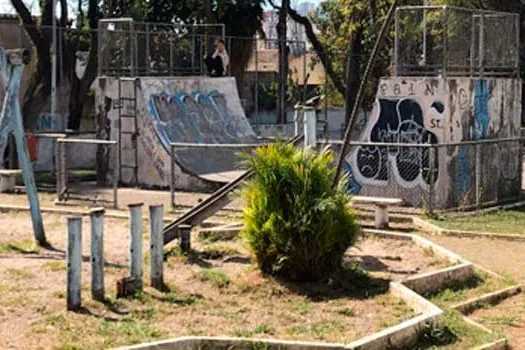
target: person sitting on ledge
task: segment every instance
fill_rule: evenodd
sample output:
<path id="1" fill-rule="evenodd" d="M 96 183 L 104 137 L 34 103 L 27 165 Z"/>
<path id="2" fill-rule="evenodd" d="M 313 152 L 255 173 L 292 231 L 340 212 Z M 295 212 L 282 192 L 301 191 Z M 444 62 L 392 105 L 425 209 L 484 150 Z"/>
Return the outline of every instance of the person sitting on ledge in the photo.
<path id="1" fill-rule="evenodd" d="M 217 77 L 226 76 L 227 70 L 229 63 L 229 57 L 226 51 L 225 47 L 225 43 L 223 39 L 218 39 L 215 46 L 215 51 L 212 55 L 205 58 L 205 62 L 207 69 L 208 75 L 213 77 Z"/>

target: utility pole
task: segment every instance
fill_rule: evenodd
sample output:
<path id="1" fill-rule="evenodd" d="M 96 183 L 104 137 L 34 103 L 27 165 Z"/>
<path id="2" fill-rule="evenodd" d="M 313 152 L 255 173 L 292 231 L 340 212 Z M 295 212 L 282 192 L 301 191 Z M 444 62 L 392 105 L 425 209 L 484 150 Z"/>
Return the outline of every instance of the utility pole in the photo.
<path id="1" fill-rule="evenodd" d="M 57 54 L 56 50 L 57 46 L 57 28 L 56 21 L 57 23 L 56 12 L 56 0 L 52 0 L 52 34 L 51 57 L 52 70 L 51 75 L 51 111 L 52 119 L 56 117 L 56 99 L 57 77 Z M 63 120 L 61 123 L 63 127 Z"/>

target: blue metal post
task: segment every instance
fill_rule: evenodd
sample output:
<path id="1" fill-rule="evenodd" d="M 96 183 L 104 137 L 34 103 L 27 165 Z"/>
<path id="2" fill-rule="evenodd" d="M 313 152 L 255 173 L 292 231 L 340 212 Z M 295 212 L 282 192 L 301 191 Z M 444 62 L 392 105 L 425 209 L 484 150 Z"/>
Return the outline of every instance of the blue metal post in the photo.
<path id="1" fill-rule="evenodd" d="M 0 117 L 0 125 L 9 125 L 4 130 L 0 129 L 0 144 L 2 144 L 2 140 L 6 140 L 9 132 L 13 132 L 14 134 L 19 161 L 29 201 L 30 208 L 33 226 L 34 235 L 39 245 L 43 245 L 47 244 L 41 215 L 38 195 L 31 163 L 29 158 L 24 130 L 18 94 L 24 66 L 27 62 L 23 62 L 22 51 L 18 54 L 10 54 L 2 48 L 0 48 L 0 69 L 3 83 L 6 88 L 4 103 Z"/>

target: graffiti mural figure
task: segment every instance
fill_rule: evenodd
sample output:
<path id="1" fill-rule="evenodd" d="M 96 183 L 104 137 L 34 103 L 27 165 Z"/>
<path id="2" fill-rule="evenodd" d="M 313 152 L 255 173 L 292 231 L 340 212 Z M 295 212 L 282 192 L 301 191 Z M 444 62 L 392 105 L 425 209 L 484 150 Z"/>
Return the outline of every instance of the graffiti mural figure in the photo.
<path id="1" fill-rule="evenodd" d="M 429 185 L 429 156 L 427 148 L 413 147 L 360 147 L 354 154 L 354 160 L 356 176 L 364 183 L 380 185 L 386 185 L 389 179 L 389 165 L 399 182 L 406 187 L 414 187 L 418 185 Z M 419 102 L 411 98 L 396 99 L 380 98 L 378 101 L 380 113 L 376 123 L 371 130 L 369 137 L 369 142 L 388 143 L 404 143 L 408 144 L 437 143 L 437 138 L 435 134 L 425 128 L 423 118 L 423 110 Z M 429 108 L 440 114 L 444 113 L 444 104 L 438 101 L 433 103 Z M 438 169 L 437 162 L 434 169 Z"/>

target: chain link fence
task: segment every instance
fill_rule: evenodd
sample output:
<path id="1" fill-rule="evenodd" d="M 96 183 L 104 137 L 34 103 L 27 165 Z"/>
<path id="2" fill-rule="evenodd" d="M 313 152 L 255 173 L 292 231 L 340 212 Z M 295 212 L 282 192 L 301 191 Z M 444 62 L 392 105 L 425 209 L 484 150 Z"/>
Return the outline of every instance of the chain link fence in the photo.
<path id="1" fill-rule="evenodd" d="M 520 29 L 519 14 L 486 11 L 445 6 L 406 6 L 397 8 L 395 22 L 395 59 L 396 75 L 407 76 L 433 75 L 454 76 L 519 76 L 519 57 Z"/>
<path id="2" fill-rule="evenodd" d="M 524 138 L 510 138 L 508 139 L 473 141 L 458 143 L 440 144 L 377 143 L 367 142 L 350 142 L 350 146 L 343 169 L 348 178 L 347 189 L 349 193 L 369 196 L 402 198 L 410 207 L 423 208 L 429 214 L 446 211 L 472 210 L 517 201 L 522 198 L 522 149 Z M 329 146 L 339 153 L 343 143 L 330 141 L 330 143 L 320 143 L 321 147 Z"/>

